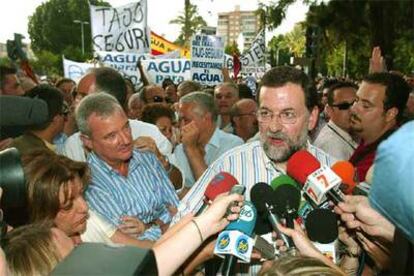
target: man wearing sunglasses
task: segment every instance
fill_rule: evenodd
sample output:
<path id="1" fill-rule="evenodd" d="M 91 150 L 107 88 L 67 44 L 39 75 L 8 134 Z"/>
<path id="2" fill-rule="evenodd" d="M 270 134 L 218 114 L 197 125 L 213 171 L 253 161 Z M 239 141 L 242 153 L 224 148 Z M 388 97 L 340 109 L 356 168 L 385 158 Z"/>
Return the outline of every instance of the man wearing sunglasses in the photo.
<path id="1" fill-rule="evenodd" d="M 349 82 L 338 82 L 329 88 L 327 92 L 327 104 L 325 109 L 330 119 L 328 123 L 323 127 L 314 142 L 314 145 L 328 153 L 339 160 L 348 160 L 356 148 L 357 147 L 357 143 L 349 133 L 350 127 L 351 108 L 356 98 L 357 86 Z"/>

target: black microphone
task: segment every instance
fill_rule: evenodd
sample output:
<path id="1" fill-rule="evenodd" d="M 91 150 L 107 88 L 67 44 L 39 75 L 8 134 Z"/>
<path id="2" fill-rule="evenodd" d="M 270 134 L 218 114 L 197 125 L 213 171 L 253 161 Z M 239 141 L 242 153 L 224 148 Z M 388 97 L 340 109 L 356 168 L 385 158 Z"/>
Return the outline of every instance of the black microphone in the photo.
<path id="1" fill-rule="evenodd" d="M 338 236 L 338 226 L 337 217 L 335 213 L 330 210 L 326 209 L 314 209 L 309 213 L 305 222 L 306 231 L 309 238 L 313 243 L 318 250 L 323 254 L 329 258 L 335 263 L 339 262 Z"/>
<path id="2" fill-rule="evenodd" d="M 300 190 L 293 186 L 289 184 L 280 185 L 276 187 L 273 193 L 274 195 L 274 199 L 276 210 L 281 217 L 285 218 L 287 227 L 291 228 L 295 227 L 293 222 L 297 217 L 297 212 L 299 208 L 301 199 L 301 195 Z"/>
<path id="3" fill-rule="evenodd" d="M 257 210 L 263 213 L 267 213 L 267 218 L 271 225 L 273 230 L 277 233 L 277 236 L 281 238 L 289 249 L 293 244 L 291 240 L 279 230 L 277 224 L 280 223 L 280 217 L 276 211 L 273 190 L 268 184 L 261 182 L 255 184 L 252 188 L 250 192 L 250 197 Z"/>

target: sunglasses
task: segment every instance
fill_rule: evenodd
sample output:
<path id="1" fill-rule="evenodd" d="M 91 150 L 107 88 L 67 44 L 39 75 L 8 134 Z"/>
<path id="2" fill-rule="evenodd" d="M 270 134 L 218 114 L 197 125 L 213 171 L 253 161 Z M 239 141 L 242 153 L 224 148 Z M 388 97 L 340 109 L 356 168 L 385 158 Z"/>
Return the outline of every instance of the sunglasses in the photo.
<path id="1" fill-rule="evenodd" d="M 333 104 L 332 107 L 336 107 L 340 110 L 347 110 L 353 105 L 355 101 L 354 101 L 350 103 L 346 102 L 337 104 Z"/>

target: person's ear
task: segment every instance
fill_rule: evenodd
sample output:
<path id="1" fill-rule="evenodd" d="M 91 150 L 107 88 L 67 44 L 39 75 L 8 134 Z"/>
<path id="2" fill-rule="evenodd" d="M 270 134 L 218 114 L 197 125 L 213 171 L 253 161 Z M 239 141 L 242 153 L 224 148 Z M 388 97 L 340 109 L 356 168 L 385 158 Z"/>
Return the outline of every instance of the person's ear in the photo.
<path id="1" fill-rule="evenodd" d="M 312 110 L 309 117 L 308 124 L 308 129 L 309 131 L 315 128 L 316 125 L 318 121 L 319 113 L 319 109 L 316 105 Z"/>
<path id="2" fill-rule="evenodd" d="M 82 134 L 81 133 L 80 138 L 83 144 L 88 150 L 92 150 L 92 143 L 93 145 L 91 138 L 88 136 L 84 134 Z"/>
<path id="3" fill-rule="evenodd" d="M 387 110 L 385 115 L 386 119 L 386 122 L 391 122 L 392 120 L 396 120 L 397 117 L 399 112 L 397 108 L 395 107 L 393 107 Z"/>

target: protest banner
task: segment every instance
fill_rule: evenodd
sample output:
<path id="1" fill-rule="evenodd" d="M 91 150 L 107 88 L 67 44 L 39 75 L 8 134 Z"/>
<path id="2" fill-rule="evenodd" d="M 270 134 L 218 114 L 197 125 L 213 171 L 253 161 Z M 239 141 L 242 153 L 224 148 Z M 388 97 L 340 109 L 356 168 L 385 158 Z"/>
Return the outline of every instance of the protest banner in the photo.
<path id="1" fill-rule="evenodd" d="M 155 56 L 165 54 L 172 51 L 179 50 L 181 58 L 190 58 L 190 51 L 187 49 L 181 47 L 171 42 L 157 34 L 152 31 L 151 32 L 151 54 Z"/>
<path id="2" fill-rule="evenodd" d="M 83 63 L 77 62 L 70 60 L 66 59 L 63 55 L 62 60 L 63 58 L 63 66 L 64 76 L 65 78 L 69 78 L 75 81 L 76 82 L 86 73 L 88 69 L 96 67 L 95 66 L 95 64 L 87 63 Z"/>
<path id="3" fill-rule="evenodd" d="M 150 82 L 158 84 L 162 84 L 163 80 L 168 78 L 177 84 L 185 80 L 191 80 L 191 65 L 189 60 L 185 59 L 153 59 L 151 60 L 143 60 L 142 62 L 143 68 L 146 74 L 147 78 Z"/>
<path id="4" fill-rule="evenodd" d="M 141 53 L 150 53 L 150 32 L 147 23 L 147 0 L 141 0 L 116 8 L 90 5 L 92 37 L 93 46 L 95 52 L 99 51 L 116 52 Z"/>
<path id="5" fill-rule="evenodd" d="M 99 57 L 100 62 L 104 65 L 108 67 L 112 67 L 119 72 L 125 77 L 129 77 L 137 90 L 143 86 L 140 74 L 137 68 L 137 63 L 140 59 L 142 61 L 146 59 L 150 59 L 151 57 L 150 55 L 146 54 L 121 53 L 117 52 L 111 52 L 99 51 L 97 53 Z"/>
<path id="6" fill-rule="evenodd" d="M 222 38 L 217 36 L 203 35 L 194 35 L 191 42 L 191 72 L 192 80 L 196 81 L 204 85 L 215 85 L 223 82 L 223 76 L 221 71 L 224 61 L 224 50 Z"/>
<path id="7" fill-rule="evenodd" d="M 265 51 L 265 33 L 263 28 L 256 37 L 252 43 L 251 46 L 247 52 L 240 57 L 240 61 L 242 65 L 242 71 L 244 67 L 248 67 L 257 66 L 258 63 L 264 59 Z"/>

